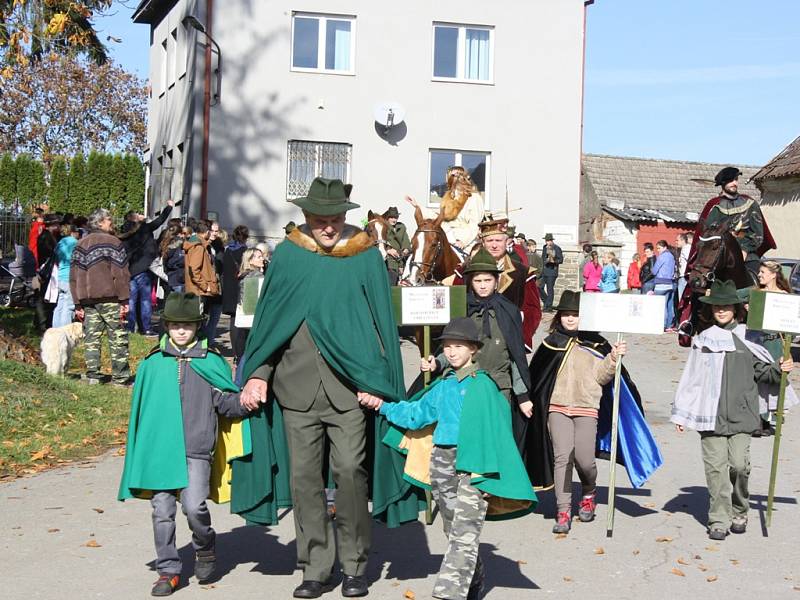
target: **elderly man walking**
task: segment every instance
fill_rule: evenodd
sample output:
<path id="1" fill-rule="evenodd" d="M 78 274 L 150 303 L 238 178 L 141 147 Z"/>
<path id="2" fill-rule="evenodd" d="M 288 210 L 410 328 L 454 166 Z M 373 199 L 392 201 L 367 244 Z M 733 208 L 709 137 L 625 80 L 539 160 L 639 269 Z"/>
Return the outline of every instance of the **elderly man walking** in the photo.
<path id="1" fill-rule="evenodd" d="M 122 242 L 113 233 L 113 224 L 110 212 L 105 209 L 96 209 L 89 218 L 90 233 L 80 240 L 74 249 L 70 273 L 70 289 L 76 308 L 76 316 L 84 319 L 86 376 L 89 383 L 97 383 L 101 380 L 100 371 L 100 345 L 103 332 L 108 333 L 112 370 L 112 383 L 126 387 L 131 385 L 130 371 L 128 361 L 128 334 L 124 323 L 128 310 L 130 274 L 127 265 L 127 256 Z"/>
<path id="2" fill-rule="evenodd" d="M 372 470 L 373 516 L 388 518 L 391 524 L 417 518 L 418 501 L 402 477 L 403 465 L 381 441 L 389 426 L 381 415 L 367 417 L 361 406 L 375 408 L 381 399 L 395 401 L 405 397 L 397 327 L 393 317 L 388 281 L 381 256 L 365 232 L 345 223 L 345 212 L 359 205 L 352 203 L 341 180 L 314 179 L 307 196 L 292 201 L 303 209 L 306 222 L 291 232 L 276 248 L 265 281 L 244 356 L 242 404 L 251 409 L 274 398 L 281 410 L 272 402 L 249 418 L 253 439 L 253 456 L 234 462 L 232 509 L 252 522 L 271 523 L 276 521 L 275 506 L 281 504 L 280 467 L 282 438 L 271 434 L 283 422 L 289 454 L 298 564 L 303 571 L 303 581 L 294 591 L 295 598 L 317 598 L 332 587 L 332 571 L 337 555 L 344 574 L 341 593 L 347 598 L 367 595 L 366 567 L 371 543 L 371 522 L 368 507 L 368 470 Z M 325 484 L 328 475 L 322 471 L 329 445 L 330 468 L 336 485 L 336 536 L 326 507 Z M 367 466 L 367 428 L 376 445 Z"/>

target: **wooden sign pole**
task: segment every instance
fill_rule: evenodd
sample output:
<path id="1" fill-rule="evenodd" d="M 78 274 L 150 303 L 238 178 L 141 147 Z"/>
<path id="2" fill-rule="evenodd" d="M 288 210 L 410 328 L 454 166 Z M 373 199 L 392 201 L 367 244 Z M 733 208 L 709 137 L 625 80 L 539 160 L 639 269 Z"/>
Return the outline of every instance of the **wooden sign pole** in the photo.
<path id="1" fill-rule="evenodd" d="M 613 533 L 615 504 L 615 482 L 617 458 L 619 410 L 621 381 L 622 360 L 623 356 L 617 356 L 613 388 L 613 399 L 611 433 L 610 462 L 608 493 L 607 518 L 607 537 L 612 537 Z M 617 333 L 617 346 L 621 343 L 623 339 L 622 333 Z"/>
<path id="2" fill-rule="evenodd" d="M 780 390 L 776 410 L 776 424 L 774 436 L 771 469 L 769 482 L 767 508 L 766 523 L 767 527 L 771 527 L 771 522 L 773 506 L 780 445 L 784 412 L 784 408 L 786 389 L 789 374 L 782 370 L 781 375 Z M 783 333 L 783 356 L 784 360 L 791 360 L 791 347 L 792 335 Z"/>
<path id="3" fill-rule="evenodd" d="M 427 360 L 427 358 L 431 353 L 431 333 L 429 324 L 428 325 L 423 326 L 423 360 Z M 433 521 L 432 498 L 432 494 L 430 490 L 426 488 L 425 493 L 426 502 L 425 519 L 426 525 L 432 525 Z M 423 375 L 424 387 L 427 387 L 430 383 L 431 375 L 430 371 L 425 371 Z"/>

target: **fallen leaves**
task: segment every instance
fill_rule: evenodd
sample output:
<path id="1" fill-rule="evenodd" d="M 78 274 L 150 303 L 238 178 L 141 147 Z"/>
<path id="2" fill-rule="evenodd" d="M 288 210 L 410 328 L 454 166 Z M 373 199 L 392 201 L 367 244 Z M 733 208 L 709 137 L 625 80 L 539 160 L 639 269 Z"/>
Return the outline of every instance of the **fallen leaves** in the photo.
<path id="1" fill-rule="evenodd" d="M 735 566 L 739 565 L 740 563 L 740 561 L 736 559 L 730 559 L 730 563 Z"/>
<path id="2" fill-rule="evenodd" d="M 673 541 L 673 537 L 663 536 L 659 536 L 661 537 L 657 537 L 655 541 L 658 543 L 668 543 Z"/>
<path id="3" fill-rule="evenodd" d="M 634 549 L 632 553 L 635 557 L 636 556 L 640 554 L 640 550 L 638 549 Z"/>
<path id="4" fill-rule="evenodd" d="M 677 559 L 678 564 L 686 566 L 690 564 L 690 563 L 681 557 Z"/>
<path id="5" fill-rule="evenodd" d="M 715 552 L 719 551 L 719 547 L 714 545 L 710 545 L 705 547 L 705 549 L 709 551 Z"/>
<path id="6" fill-rule="evenodd" d="M 83 546 L 91 548 L 98 548 L 103 547 L 94 539 L 90 539 L 90 540 L 86 542 Z"/>
<path id="7" fill-rule="evenodd" d="M 604 548 L 600 547 L 594 549 L 594 554 L 597 555 L 604 555 L 605 553 L 605 552 Z"/>
<path id="8" fill-rule="evenodd" d="M 711 575 L 706 578 L 706 581 L 711 583 L 717 581 L 718 579 L 719 578 L 715 575 Z"/>
<path id="9" fill-rule="evenodd" d="M 573 581 L 572 577 L 568 576 L 563 576 L 563 578 L 562 578 L 564 582 L 571 582 Z"/>
<path id="10" fill-rule="evenodd" d="M 698 565 L 698 569 L 702 572 L 704 572 L 708 571 L 708 567 L 702 564 L 700 565 Z"/>
<path id="11" fill-rule="evenodd" d="M 528 564 L 527 561 L 523 560 L 518 560 L 516 561 L 518 565 L 524 565 Z"/>
<path id="12" fill-rule="evenodd" d="M 31 461 L 36 461 L 43 460 L 51 454 L 51 449 L 49 445 L 44 445 L 40 450 L 36 452 L 31 454 Z"/>
<path id="13" fill-rule="evenodd" d="M 104 509 L 100 508 L 93 508 L 92 510 L 99 514 L 103 514 L 105 512 Z"/>
<path id="14" fill-rule="evenodd" d="M 409 589 L 410 590 L 406 590 L 403 596 L 406 600 L 415 600 L 416 596 L 414 592 L 413 591 Z"/>
<path id="15" fill-rule="evenodd" d="M 671 569 L 670 573 L 677 576 L 684 577 L 686 576 L 684 572 L 680 569 L 674 567 L 674 568 Z"/>
<path id="16" fill-rule="evenodd" d="M 60 529 L 58 528 L 51 528 L 46 531 L 49 533 L 55 533 L 60 532 Z"/>
<path id="17" fill-rule="evenodd" d="M 556 540 L 560 540 L 568 538 L 566 533 L 559 533 L 554 536 Z"/>

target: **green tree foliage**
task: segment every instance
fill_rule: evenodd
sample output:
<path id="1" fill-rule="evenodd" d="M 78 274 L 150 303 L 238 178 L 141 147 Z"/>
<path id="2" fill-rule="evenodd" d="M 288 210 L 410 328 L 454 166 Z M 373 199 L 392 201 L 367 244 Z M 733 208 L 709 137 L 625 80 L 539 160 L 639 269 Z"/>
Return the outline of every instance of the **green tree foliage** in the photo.
<path id="1" fill-rule="evenodd" d="M 77 154 L 71 159 L 68 180 L 68 193 L 69 205 L 71 208 L 70 212 L 80 215 L 88 215 L 89 211 L 87 209 L 89 205 L 87 201 L 86 187 L 86 166 L 83 154 Z"/>
<path id="2" fill-rule="evenodd" d="M 15 160 L 17 191 L 17 198 L 21 205 L 28 208 L 36 202 L 36 180 L 34 160 L 27 154 L 20 154 Z"/>
<path id="3" fill-rule="evenodd" d="M 50 172 L 49 199 L 49 204 L 52 211 L 59 212 L 73 212 L 68 209 L 69 189 L 67 165 L 66 160 L 62 157 L 57 157 L 53 160 Z"/>
<path id="4" fill-rule="evenodd" d="M 140 160 L 135 155 L 126 155 L 125 159 L 126 163 L 126 189 L 125 202 L 126 208 L 124 212 L 131 210 L 142 211 L 144 206 L 145 182 L 144 168 Z"/>
<path id="5" fill-rule="evenodd" d="M 32 171 L 33 179 L 33 184 L 35 204 L 38 205 L 47 201 L 49 192 L 46 180 L 45 167 L 40 161 L 33 161 Z"/>
<path id="6" fill-rule="evenodd" d="M 16 171 L 14 158 L 10 154 L 6 153 L 0 159 L 0 206 L 11 206 L 15 202 L 17 197 L 16 186 Z"/>
<path id="7" fill-rule="evenodd" d="M 127 164 L 124 155 L 120 154 L 116 154 L 111 158 L 110 171 L 110 178 L 108 194 L 110 202 L 115 208 L 124 205 L 126 201 Z"/>

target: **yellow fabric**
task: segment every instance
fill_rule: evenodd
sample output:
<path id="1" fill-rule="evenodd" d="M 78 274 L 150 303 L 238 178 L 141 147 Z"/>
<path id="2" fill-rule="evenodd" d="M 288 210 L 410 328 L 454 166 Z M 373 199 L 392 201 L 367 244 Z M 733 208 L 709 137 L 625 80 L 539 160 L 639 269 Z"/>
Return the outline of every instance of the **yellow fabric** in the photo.
<path id="1" fill-rule="evenodd" d="M 407 451 L 404 474 L 410 477 L 414 480 L 427 485 L 431 484 L 430 473 L 430 463 L 433 446 L 432 438 L 435 425 L 430 425 L 422 429 L 406 431 L 400 443 L 399 448 Z"/>
<path id="2" fill-rule="evenodd" d="M 231 497 L 231 491 L 232 469 L 230 461 L 245 454 L 242 433 L 242 420 L 218 416 L 218 436 L 216 449 L 212 463 L 209 498 L 216 503 L 220 504 L 229 502 Z"/>

